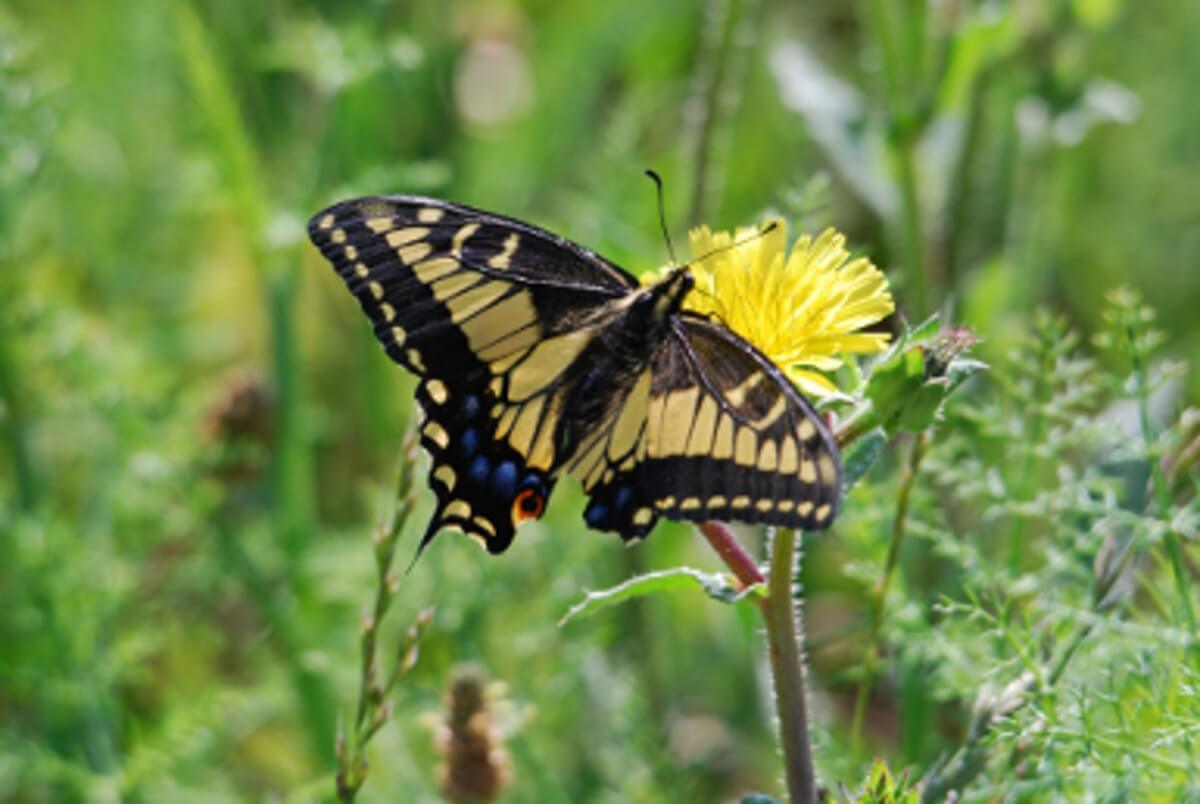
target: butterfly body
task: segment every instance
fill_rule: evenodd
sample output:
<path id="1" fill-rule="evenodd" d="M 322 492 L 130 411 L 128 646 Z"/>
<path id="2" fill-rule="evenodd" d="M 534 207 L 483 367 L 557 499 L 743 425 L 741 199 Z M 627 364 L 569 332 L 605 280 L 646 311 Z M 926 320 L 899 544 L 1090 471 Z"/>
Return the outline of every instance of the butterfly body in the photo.
<path id="1" fill-rule="evenodd" d="M 583 517 L 590 528 L 614 531 L 627 539 L 646 536 L 660 516 L 689 520 L 726 519 L 823 528 L 833 518 L 840 490 L 840 464 L 833 438 L 803 396 L 769 360 L 724 325 L 681 309 L 694 281 L 687 267 L 678 268 L 646 288 L 618 267 L 581 246 L 522 222 L 436 199 L 394 196 L 356 199 L 334 205 L 311 219 L 310 237 L 337 270 L 374 324 L 375 333 L 393 359 L 422 378 L 416 396 L 424 416 L 420 441 L 433 460 L 429 482 L 439 501 L 422 546 L 444 527 L 454 527 L 480 539 L 490 553 L 504 552 L 521 522 L 540 516 L 558 478 L 566 472 L 579 480 L 590 498 Z"/>

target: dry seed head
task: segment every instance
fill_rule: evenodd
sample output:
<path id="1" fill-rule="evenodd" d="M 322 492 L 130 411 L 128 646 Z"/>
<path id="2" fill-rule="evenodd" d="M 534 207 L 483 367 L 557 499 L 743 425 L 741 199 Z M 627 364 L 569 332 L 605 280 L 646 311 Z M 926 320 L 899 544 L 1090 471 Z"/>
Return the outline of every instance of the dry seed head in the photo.
<path id="1" fill-rule="evenodd" d="M 442 793 L 451 802 L 486 802 L 495 800 L 511 779 L 511 766 L 501 733 L 493 724 L 490 709 L 491 702 L 485 678 L 480 669 L 467 666 L 454 671 L 447 689 L 444 718 L 436 733 L 437 746 L 445 761 L 440 769 Z"/>

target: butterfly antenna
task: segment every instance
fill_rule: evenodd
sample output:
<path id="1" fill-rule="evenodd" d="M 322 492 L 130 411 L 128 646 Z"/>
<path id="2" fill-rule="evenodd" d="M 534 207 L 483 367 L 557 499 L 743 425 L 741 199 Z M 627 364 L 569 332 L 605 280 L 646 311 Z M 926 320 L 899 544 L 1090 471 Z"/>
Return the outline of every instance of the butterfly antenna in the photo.
<path id="1" fill-rule="evenodd" d="M 661 230 L 668 250 L 672 265 L 676 265 L 677 261 L 668 229 L 665 218 L 664 185 L 660 175 L 652 169 L 648 169 L 644 172 L 655 184 L 656 190 L 658 213 Z"/>
<path id="2" fill-rule="evenodd" d="M 702 262 L 713 256 L 745 245 L 765 236 L 779 227 L 778 221 L 772 221 L 755 233 L 721 246 L 712 249 L 687 263 L 689 265 Z"/>

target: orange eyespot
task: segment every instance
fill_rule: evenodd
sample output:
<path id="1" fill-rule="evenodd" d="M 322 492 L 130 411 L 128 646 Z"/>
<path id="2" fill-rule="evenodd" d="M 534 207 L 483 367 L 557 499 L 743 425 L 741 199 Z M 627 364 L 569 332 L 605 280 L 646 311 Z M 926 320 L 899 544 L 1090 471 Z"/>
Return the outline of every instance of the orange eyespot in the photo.
<path id="1" fill-rule="evenodd" d="M 512 508 L 512 517 L 515 525 L 527 520 L 539 518 L 544 510 L 545 502 L 544 496 L 534 489 L 528 488 L 519 492 L 515 497 Z"/>

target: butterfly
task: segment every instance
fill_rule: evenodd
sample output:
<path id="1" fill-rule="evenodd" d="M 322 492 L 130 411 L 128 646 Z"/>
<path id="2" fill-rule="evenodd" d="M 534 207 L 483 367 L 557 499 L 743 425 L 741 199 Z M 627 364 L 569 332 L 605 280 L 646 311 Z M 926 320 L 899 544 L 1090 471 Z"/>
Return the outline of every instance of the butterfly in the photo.
<path id="1" fill-rule="evenodd" d="M 694 281 L 688 265 L 677 267 L 656 283 L 643 288 L 633 276 L 590 250 L 528 223 L 443 200 L 400 195 L 356 198 L 335 204 L 311 218 L 308 235 L 362 306 L 389 357 L 419 377 L 420 441 L 432 460 L 429 482 L 438 502 L 418 553 L 444 528 L 461 529 L 495 555 L 508 549 L 521 522 L 541 517 L 557 480 L 565 473 L 579 480 L 589 499 L 582 517 L 589 528 L 618 533 L 625 541 L 645 537 L 660 517 L 690 521 L 729 520 L 812 529 L 826 528 L 835 516 L 841 489 L 840 454 L 830 430 L 785 374 L 755 347 L 719 321 L 682 308 Z"/>

